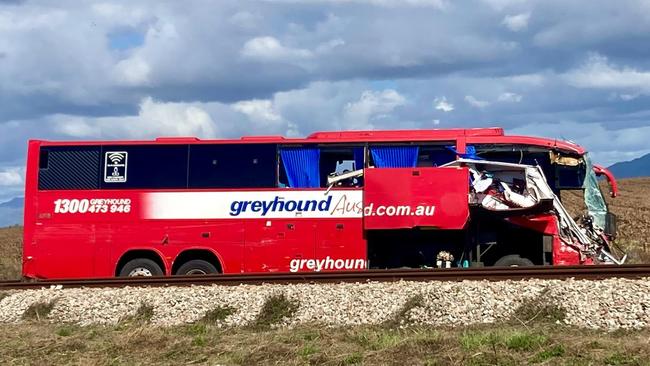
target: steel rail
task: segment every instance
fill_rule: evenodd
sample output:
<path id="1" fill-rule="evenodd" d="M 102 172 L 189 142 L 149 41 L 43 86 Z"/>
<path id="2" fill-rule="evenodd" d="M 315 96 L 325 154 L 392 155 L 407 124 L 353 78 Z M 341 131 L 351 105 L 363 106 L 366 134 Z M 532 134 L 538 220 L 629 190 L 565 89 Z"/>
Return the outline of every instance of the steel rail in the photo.
<path id="1" fill-rule="evenodd" d="M 56 279 L 29 281 L 0 281 L 0 290 L 17 289 L 36 289 L 55 286 L 65 288 L 96 287 L 146 287 L 216 285 L 265 284 L 369 282 L 412 281 L 444 281 L 487 280 L 492 281 L 538 279 L 565 279 L 569 278 L 595 280 L 611 278 L 637 278 L 650 277 L 650 265 L 625 265 L 621 266 L 605 265 L 596 265 L 592 266 L 558 266 L 506 267 L 433 269 L 381 270 L 297 273 L 268 273 L 157 277 L 135 277 L 76 279 Z"/>

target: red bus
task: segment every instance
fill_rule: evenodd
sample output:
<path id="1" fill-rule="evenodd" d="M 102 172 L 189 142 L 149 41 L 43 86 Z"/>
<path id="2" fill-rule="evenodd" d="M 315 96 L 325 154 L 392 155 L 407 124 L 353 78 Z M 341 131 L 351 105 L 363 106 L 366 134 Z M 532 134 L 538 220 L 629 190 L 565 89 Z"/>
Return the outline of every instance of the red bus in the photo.
<path id="1" fill-rule="evenodd" d="M 26 175 L 24 231 L 23 276 L 30 278 L 74 278 L 222 273 L 287 272 L 409 267 L 555 265 L 621 262 L 610 253 L 609 242 L 615 235 L 615 216 L 609 213 L 594 174 L 608 175 L 615 195 L 614 178 L 603 167 L 594 167 L 584 149 L 570 142 L 523 136 L 506 136 L 501 128 L 319 132 L 304 138 L 262 136 L 207 141 L 192 137 L 160 138 L 150 141 L 29 141 Z M 577 224 L 559 203 L 564 190 L 584 190 L 588 214 Z"/>

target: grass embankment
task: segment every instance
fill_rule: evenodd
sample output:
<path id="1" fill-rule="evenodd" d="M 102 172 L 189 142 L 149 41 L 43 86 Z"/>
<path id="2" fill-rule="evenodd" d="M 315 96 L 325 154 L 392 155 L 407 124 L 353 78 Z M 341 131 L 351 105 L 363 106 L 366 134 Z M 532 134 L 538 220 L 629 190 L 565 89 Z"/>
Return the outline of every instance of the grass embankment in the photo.
<path id="1" fill-rule="evenodd" d="M 79 364 L 108 365 L 165 364 L 169 365 L 192 364 L 254 365 L 259 364 L 301 365 L 308 364 L 349 365 L 355 364 L 408 365 L 491 365 L 555 364 L 578 365 L 606 364 L 611 365 L 637 365 L 650 364 L 650 332 L 646 331 L 610 333 L 572 329 L 551 325 L 517 326 L 487 326 L 453 329 L 364 327 L 329 329 L 315 326 L 292 329 L 261 330 L 255 329 L 223 329 L 203 322 L 186 326 L 162 328 L 139 322 L 106 327 L 83 327 L 35 322 L 27 325 L 0 325 L 0 364 Z"/>

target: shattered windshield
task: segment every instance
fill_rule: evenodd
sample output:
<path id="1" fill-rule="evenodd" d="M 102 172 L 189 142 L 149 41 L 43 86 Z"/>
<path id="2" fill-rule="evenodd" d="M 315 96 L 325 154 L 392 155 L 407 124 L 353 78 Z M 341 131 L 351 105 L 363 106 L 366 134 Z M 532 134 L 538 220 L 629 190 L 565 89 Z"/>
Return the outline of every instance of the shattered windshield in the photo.
<path id="1" fill-rule="evenodd" d="M 584 192 L 584 199 L 588 212 L 592 217 L 595 225 L 601 228 L 605 228 L 605 223 L 607 211 L 607 207 L 603 196 L 600 190 L 597 178 L 593 168 L 592 163 L 588 154 L 584 154 L 584 159 L 586 166 L 585 179 L 583 184 Z"/>

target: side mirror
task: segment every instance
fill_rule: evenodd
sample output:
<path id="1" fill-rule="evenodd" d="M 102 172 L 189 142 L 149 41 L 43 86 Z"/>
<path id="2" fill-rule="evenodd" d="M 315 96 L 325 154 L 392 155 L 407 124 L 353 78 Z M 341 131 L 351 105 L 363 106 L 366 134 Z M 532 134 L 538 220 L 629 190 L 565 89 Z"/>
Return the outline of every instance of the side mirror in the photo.
<path id="1" fill-rule="evenodd" d="M 607 169 L 603 167 L 598 165 L 594 165 L 593 168 L 594 171 L 597 176 L 601 176 L 603 175 L 606 177 L 609 184 L 611 197 L 614 198 L 618 196 L 618 189 L 617 182 L 615 178 L 611 172 Z"/>
<path id="2" fill-rule="evenodd" d="M 608 212 L 605 217 L 605 225 L 604 232 L 609 238 L 614 239 L 616 238 L 617 232 L 617 217 L 615 214 Z"/>

